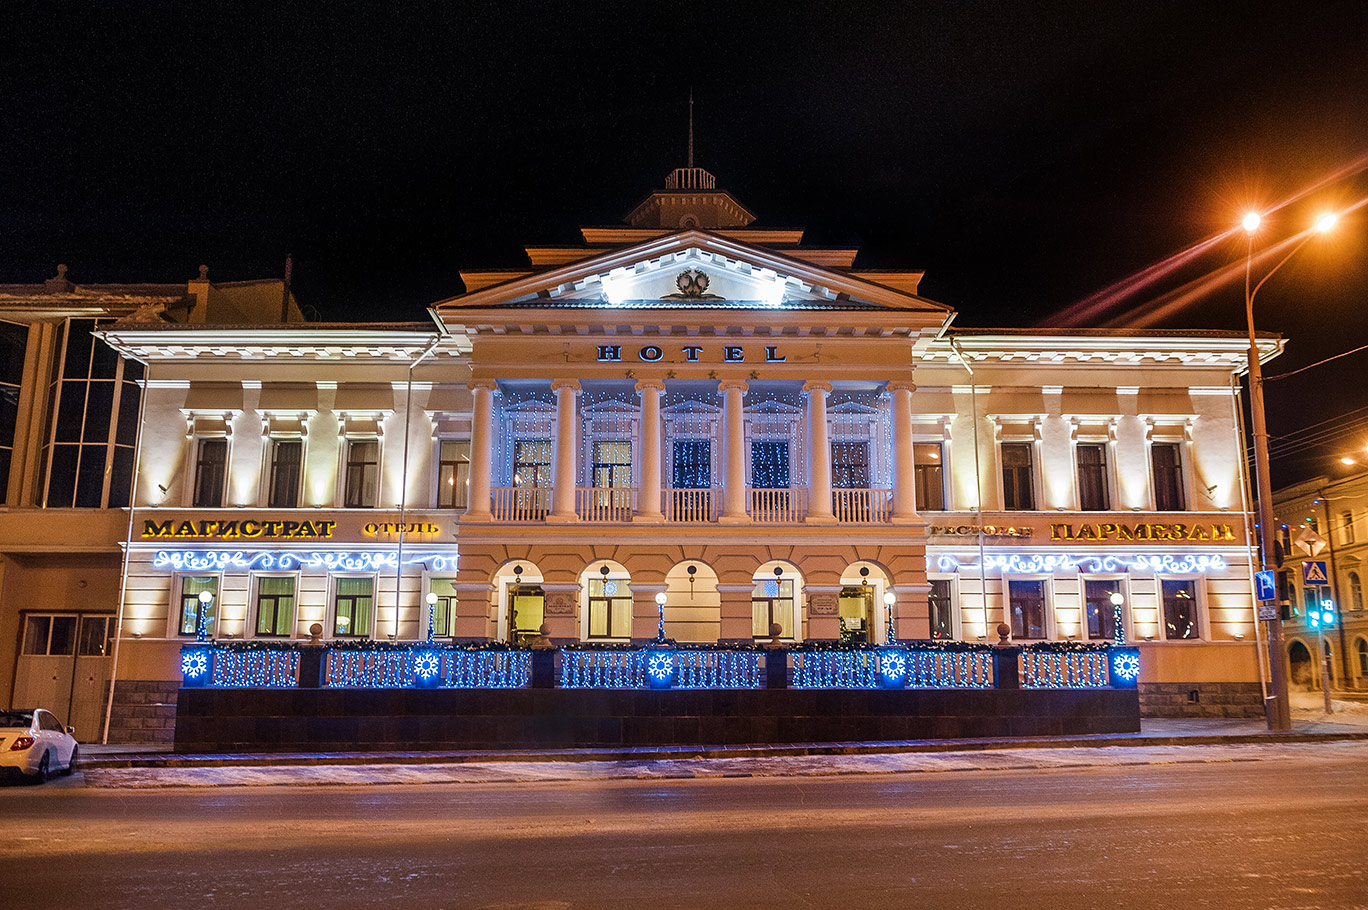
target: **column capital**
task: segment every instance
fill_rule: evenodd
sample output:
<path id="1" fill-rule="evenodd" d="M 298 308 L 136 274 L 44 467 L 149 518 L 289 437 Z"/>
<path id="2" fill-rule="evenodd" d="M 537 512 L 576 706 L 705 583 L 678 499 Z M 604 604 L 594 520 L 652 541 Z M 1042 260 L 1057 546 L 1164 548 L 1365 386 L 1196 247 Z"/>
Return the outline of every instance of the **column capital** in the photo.
<path id="1" fill-rule="evenodd" d="M 573 391 L 580 391 L 581 386 L 578 380 L 572 379 L 556 379 L 551 384 L 551 391 L 559 391 L 563 389 L 569 389 Z"/>
<path id="2" fill-rule="evenodd" d="M 742 380 L 723 380 L 719 382 L 719 392 L 726 392 L 734 389 L 744 393 L 748 391 L 748 384 Z"/>
<path id="3" fill-rule="evenodd" d="M 640 392 L 648 390 L 663 391 L 665 390 L 664 380 L 649 378 L 637 381 L 634 387 L 636 391 Z"/>
<path id="4" fill-rule="evenodd" d="M 482 390 L 493 391 L 497 391 L 497 381 L 490 379 L 479 379 L 470 381 L 467 385 L 468 390 L 473 391 Z"/>
<path id="5" fill-rule="evenodd" d="M 890 392 L 893 391 L 905 390 L 914 393 L 917 389 L 916 383 L 911 380 L 894 380 L 887 383 L 886 387 Z"/>
<path id="6" fill-rule="evenodd" d="M 811 380 L 804 383 L 802 387 L 803 393 L 810 393 L 816 391 L 823 392 L 829 394 L 832 392 L 833 388 L 830 382 L 818 380 Z"/>

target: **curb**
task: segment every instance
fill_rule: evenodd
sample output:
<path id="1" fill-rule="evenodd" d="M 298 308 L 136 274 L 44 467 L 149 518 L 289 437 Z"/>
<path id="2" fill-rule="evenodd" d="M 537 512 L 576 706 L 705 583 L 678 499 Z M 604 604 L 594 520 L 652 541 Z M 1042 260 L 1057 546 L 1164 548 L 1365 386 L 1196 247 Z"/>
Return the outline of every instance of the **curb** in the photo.
<path id="1" fill-rule="evenodd" d="M 1186 735 L 1119 734 L 1088 737 L 1062 737 L 1022 739 L 907 741 L 773 745 L 724 745 L 708 747 L 642 747 L 619 749 L 506 750 L 427 752 L 347 752 L 271 754 L 267 753 L 170 754 L 116 753 L 82 756 L 81 765 L 87 769 L 318 766 L 323 765 L 450 764 L 516 762 L 574 762 L 752 758 L 992 751 L 1011 749 L 1103 748 L 1161 746 L 1249 744 L 1261 745 L 1368 740 L 1368 732 L 1335 732 L 1331 733 L 1281 733 Z"/>

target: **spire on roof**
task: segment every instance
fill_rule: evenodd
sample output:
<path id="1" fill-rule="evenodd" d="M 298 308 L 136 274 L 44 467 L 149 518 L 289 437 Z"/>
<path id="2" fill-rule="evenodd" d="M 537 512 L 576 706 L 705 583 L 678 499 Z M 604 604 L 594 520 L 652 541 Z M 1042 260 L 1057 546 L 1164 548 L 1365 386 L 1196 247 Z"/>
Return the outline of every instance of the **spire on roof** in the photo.
<path id="1" fill-rule="evenodd" d="M 687 167 L 691 169 L 694 167 L 694 147 L 693 124 L 693 111 L 694 99 L 690 90 L 689 103 L 688 136 Z"/>

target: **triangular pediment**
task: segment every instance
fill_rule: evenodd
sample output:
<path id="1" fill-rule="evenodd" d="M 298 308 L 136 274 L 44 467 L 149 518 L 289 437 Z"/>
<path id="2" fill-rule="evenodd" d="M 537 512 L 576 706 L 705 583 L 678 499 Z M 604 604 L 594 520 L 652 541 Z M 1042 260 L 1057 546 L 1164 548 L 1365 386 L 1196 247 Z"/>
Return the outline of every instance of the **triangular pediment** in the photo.
<path id="1" fill-rule="evenodd" d="M 920 311 L 939 314 L 950 313 L 948 307 L 910 293 L 784 255 L 773 250 L 702 230 L 684 230 L 608 251 L 583 260 L 515 277 L 436 304 L 437 312 L 459 319 L 463 311 L 497 309 L 747 310 Z"/>

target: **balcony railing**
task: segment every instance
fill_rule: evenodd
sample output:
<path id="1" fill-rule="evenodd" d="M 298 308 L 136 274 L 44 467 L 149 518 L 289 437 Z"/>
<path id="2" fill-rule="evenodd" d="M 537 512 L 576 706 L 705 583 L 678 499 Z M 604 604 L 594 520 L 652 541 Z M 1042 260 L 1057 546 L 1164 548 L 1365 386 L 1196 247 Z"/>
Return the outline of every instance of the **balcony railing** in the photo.
<path id="1" fill-rule="evenodd" d="M 663 509 L 666 521 L 671 522 L 711 522 L 717 519 L 716 506 L 720 494 L 712 488 L 668 488 L 663 491 L 664 498 Z"/>
<path id="2" fill-rule="evenodd" d="M 892 490 L 886 489 L 841 488 L 832 491 L 834 515 L 838 523 L 882 523 L 888 521 L 891 511 Z"/>
<path id="3" fill-rule="evenodd" d="M 499 487 L 491 490 L 491 509 L 494 519 L 498 521 L 543 521 L 550 510 L 552 498 L 552 489 L 545 487 Z"/>
<path id="4" fill-rule="evenodd" d="M 766 523 L 795 523 L 803 521 L 807 513 L 807 490 L 803 488 L 747 488 L 748 512 L 753 522 Z"/>
<path id="5" fill-rule="evenodd" d="M 578 488 L 576 492 L 576 511 L 580 521 L 599 522 L 631 522 L 635 505 L 636 491 L 628 488 Z"/>

